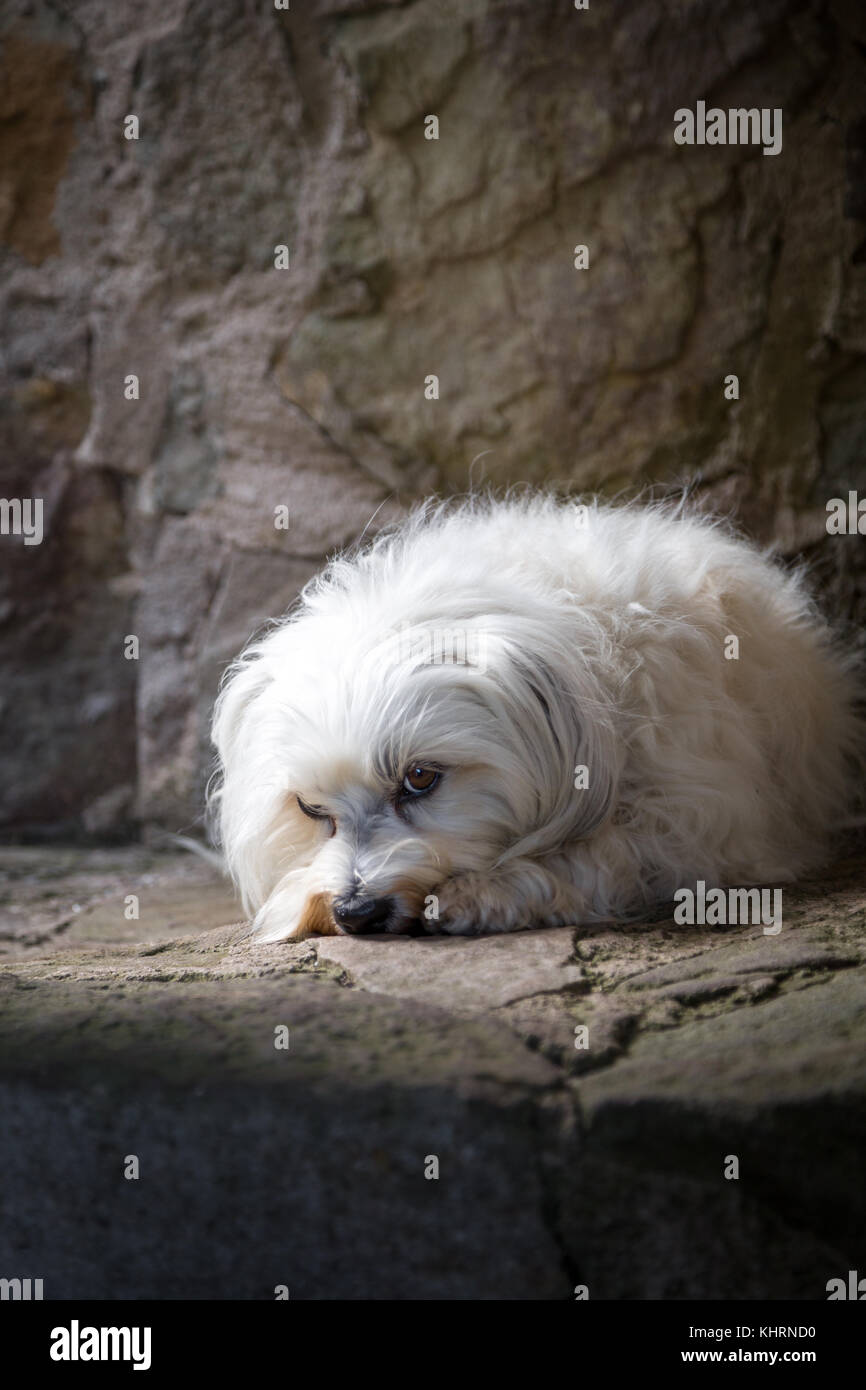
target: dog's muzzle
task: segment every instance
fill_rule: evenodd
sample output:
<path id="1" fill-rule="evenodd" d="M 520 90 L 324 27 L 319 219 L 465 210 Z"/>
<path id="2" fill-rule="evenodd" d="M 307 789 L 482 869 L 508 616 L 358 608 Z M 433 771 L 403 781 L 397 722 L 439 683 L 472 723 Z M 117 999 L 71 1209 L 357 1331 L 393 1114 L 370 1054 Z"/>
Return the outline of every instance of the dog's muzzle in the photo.
<path id="1" fill-rule="evenodd" d="M 334 899 L 332 906 L 333 917 L 339 927 L 348 934 L 366 934 L 384 930 L 394 908 L 394 901 L 392 897 L 367 898 L 359 895 Z"/>

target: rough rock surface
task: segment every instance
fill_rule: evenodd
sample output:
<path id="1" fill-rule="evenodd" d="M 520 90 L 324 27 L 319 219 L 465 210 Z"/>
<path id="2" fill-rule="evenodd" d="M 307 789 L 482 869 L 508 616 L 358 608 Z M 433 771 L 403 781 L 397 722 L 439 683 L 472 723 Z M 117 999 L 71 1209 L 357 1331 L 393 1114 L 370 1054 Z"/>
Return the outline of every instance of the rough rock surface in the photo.
<path id="1" fill-rule="evenodd" d="M 688 928 L 662 920 L 625 928 L 581 927 L 475 939 L 319 939 L 268 947 L 250 947 L 227 890 L 207 866 L 183 856 L 129 850 L 83 853 L 2 851 L 0 997 L 0 1267 L 6 1276 L 43 1277 L 46 1297 L 269 1298 L 284 1284 L 293 1298 L 478 1298 L 571 1299 L 578 1284 L 593 1298 L 826 1298 L 826 1282 L 862 1265 L 866 1223 L 862 1170 L 866 1125 L 866 885 L 861 854 L 842 859 L 825 878 L 785 891 L 783 930 L 769 937 L 758 927 Z M 123 1178 L 131 1154 L 140 1160 L 138 1180 Z M 124 915 L 132 894 L 139 900 L 139 920 Z M 435 1156 L 439 1180 L 424 1177 Z M 284 1026 L 289 1048 L 274 1046 Z"/>
<path id="2" fill-rule="evenodd" d="M 605 489 L 684 481 L 787 553 L 808 552 L 842 617 L 864 612 L 864 539 L 824 534 L 826 499 L 866 485 L 866 126 L 862 101 L 866 23 L 854 0 L 716 0 L 712 3 L 618 0 L 577 12 L 569 0 L 310 0 L 287 11 L 233 0 L 138 0 L 133 8 L 94 0 L 7 0 L 0 22 L 0 318 L 0 494 L 44 497 L 46 536 L 41 547 L 0 536 L 0 656 L 6 675 L 1 736 L 0 830 L 121 836 L 139 821 L 185 829 L 198 820 L 208 765 L 207 722 L 220 670 L 257 625 L 285 608 L 325 554 L 430 489 L 526 480 Z M 675 146 L 673 110 L 700 101 L 783 109 L 783 152 L 766 158 L 757 146 Z M 724 377 L 739 375 L 740 399 L 725 400 Z M 589 247 L 589 270 L 573 269 L 577 244 Z M 424 139 L 426 116 L 439 117 L 439 140 Z M 425 378 L 439 376 L 439 400 L 425 399 Z M 127 115 L 139 118 L 139 139 L 123 138 Z M 128 634 L 141 642 L 137 661 L 123 655 Z M 289 506 L 289 529 L 275 528 L 276 507 Z M 135 374 L 140 398 L 125 399 L 124 381 Z M 279 245 L 289 248 L 289 269 L 274 268 Z"/>

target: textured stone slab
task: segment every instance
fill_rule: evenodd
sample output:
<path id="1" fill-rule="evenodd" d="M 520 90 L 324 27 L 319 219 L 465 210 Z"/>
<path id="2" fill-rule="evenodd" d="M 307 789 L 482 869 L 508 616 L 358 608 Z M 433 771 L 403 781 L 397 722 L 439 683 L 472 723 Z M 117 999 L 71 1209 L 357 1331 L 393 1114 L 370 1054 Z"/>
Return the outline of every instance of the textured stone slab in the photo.
<path id="1" fill-rule="evenodd" d="M 681 931 L 665 920 L 626 928 L 582 927 L 481 938 L 327 938 L 257 947 L 211 868 L 186 854 L 9 850 L 0 857 L 16 932 L 0 970 L 0 1164 L 3 1174 L 0 1265 L 37 1269 L 48 1296 L 270 1298 L 277 1283 L 289 1284 L 293 1298 L 571 1298 L 575 1282 L 587 1282 L 591 1298 L 823 1298 L 827 1280 L 856 1266 L 866 1239 L 861 1157 L 866 1150 L 866 875 L 861 857 L 841 862 L 825 877 L 790 891 L 781 936 L 768 938 L 748 929 Z M 141 891 L 141 922 L 120 925 L 115 904 L 132 883 Z M 82 900 L 81 910 L 63 930 L 45 931 L 45 913 Z M 121 1176 L 129 1153 L 141 1160 L 138 1182 Z M 288 1049 L 274 1047 L 279 1029 L 288 1029 Z M 732 1156 L 740 1166 L 736 1181 L 724 1175 Z M 438 1180 L 423 1176 L 432 1159 L 439 1163 Z M 146 940 L 123 935 L 146 924 Z"/>
<path id="2" fill-rule="evenodd" d="M 158 947 L 92 947 L 0 969 L 0 1165 L 4 1175 L 0 1267 L 38 1269 L 48 1298 L 273 1298 L 275 1284 L 288 1284 L 292 1298 L 562 1298 L 571 1288 L 550 1216 L 549 1163 L 573 1152 L 576 1141 L 571 1102 L 555 1066 L 525 1048 L 506 1025 L 491 1018 L 459 1019 L 441 1009 L 344 987 L 338 970 L 319 966 L 305 943 L 257 956 L 226 931 Z M 129 1154 L 139 1157 L 141 1178 L 129 1183 L 122 1174 Z M 281 1028 L 288 1029 L 288 1048 L 274 1046 Z M 439 1164 L 437 1180 L 424 1177 L 432 1158 Z"/>
<path id="3" fill-rule="evenodd" d="M 328 937 L 316 942 L 318 957 L 343 966 L 358 986 L 371 992 L 437 1005 L 458 1014 L 489 1011 L 522 998 L 557 991 L 588 988 L 580 967 L 572 960 L 573 930 L 562 928 L 468 939 L 443 936 L 424 938 L 384 937 Z"/>
<path id="4" fill-rule="evenodd" d="M 346 991 L 333 980 L 284 975 L 219 983 L 183 980 L 67 981 L 34 986 L 26 978 L 4 991 L 0 1036 L 4 1220 L 0 1232 L 0 1265 L 40 1271 L 48 1298 L 273 1298 L 275 1284 L 288 1284 L 292 1298 L 555 1298 L 568 1296 L 569 1282 L 548 1216 L 547 1178 L 537 1144 L 567 1150 L 570 1108 L 550 1065 L 526 1052 L 506 1028 L 484 1021 L 458 1022 L 444 1014 Z M 274 1049 L 274 1028 L 290 1028 L 288 1052 Z M 139 1180 L 123 1179 L 129 1154 L 140 1160 Z M 439 1163 L 438 1181 L 424 1178 L 431 1157 Z"/>
<path id="5" fill-rule="evenodd" d="M 229 883 L 209 863 L 188 852 L 173 853 L 138 846 L 118 849 L 0 847 L 0 959 L 64 950 L 87 943 L 132 942 L 169 939 L 180 933 L 236 921 L 241 913 Z"/>

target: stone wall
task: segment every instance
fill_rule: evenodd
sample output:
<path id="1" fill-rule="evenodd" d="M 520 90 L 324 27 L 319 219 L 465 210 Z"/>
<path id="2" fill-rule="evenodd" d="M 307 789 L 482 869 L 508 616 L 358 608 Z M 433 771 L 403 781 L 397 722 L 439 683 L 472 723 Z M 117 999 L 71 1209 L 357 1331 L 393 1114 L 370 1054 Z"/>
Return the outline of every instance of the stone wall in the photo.
<path id="1" fill-rule="evenodd" d="M 4 346 L 0 366 L 0 496 L 44 498 L 43 544 L 0 536 L 1 828 L 5 834 L 123 836 L 140 824 L 195 829 L 209 764 L 208 718 L 221 668 L 263 618 L 281 612 L 325 555 L 429 492 L 527 480 L 608 491 L 688 482 L 757 537 L 813 559 L 833 612 L 850 621 L 866 612 L 866 538 L 826 536 L 826 499 L 866 485 L 866 20 L 856 3 L 620 0 L 576 10 L 571 0 L 309 0 L 286 11 L 238 0 L 140 0 L 132 9 L 104 0 L 6 0 L 0 57 L 0 271 Z M 783 151 L 772 157 L 753 145 L 687 146 L 674 143 L 674 110 L 697 104 L 783 109 Z M 724 378 L 739 376 L 739 399 L 725 399 Z M 124 659 L 124 638 L 138 637 L 139 660 Z M 575 269 L 574 246 L 588 247 L 589 268 Z M 428 376 L 439 377 L 439 400 L 424 398 Z M 138 140 L 124 137 L 127 116 L 138 117 Z M 278 506 L 289 507 L 288 529 L 274 526 Z M 125 399 L 129 376 L 139 378 L 139 399 Z M 279 245 L 288 247 L 288 269 L 274 266 Z"/>

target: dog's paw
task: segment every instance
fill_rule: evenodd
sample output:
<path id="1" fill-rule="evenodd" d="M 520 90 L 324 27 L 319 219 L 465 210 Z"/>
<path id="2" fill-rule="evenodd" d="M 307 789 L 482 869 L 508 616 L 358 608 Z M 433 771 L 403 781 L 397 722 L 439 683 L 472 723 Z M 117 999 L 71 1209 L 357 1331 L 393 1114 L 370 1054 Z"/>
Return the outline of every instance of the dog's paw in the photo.
<path id="1" fill-rule="evenodd" d="M 519 925 L 515 912 L 515 904 L 510 898 L 507 887 L 499 884 L 480 873 L 467 873 L 448 880 L 437 889 L 438 915 L 424 922 L 427 932 L 443 932 L 447 934 L 471 936 L 485 932 L 508 931 Z"/>

